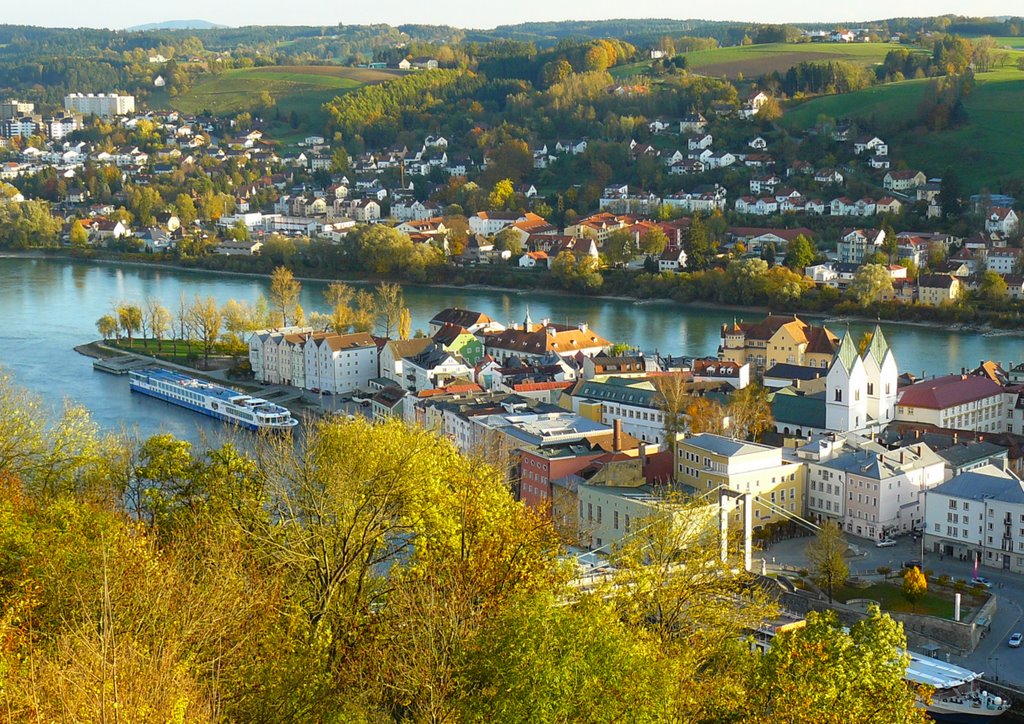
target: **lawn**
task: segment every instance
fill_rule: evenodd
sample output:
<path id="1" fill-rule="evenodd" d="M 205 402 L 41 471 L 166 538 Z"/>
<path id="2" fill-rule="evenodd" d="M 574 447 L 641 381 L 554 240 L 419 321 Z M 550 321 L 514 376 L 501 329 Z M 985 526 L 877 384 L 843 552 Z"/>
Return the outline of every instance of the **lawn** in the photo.
<path id="1" fill-rule="evenodd" d="M 1024 178 L 1024 73 L 1015 67 L 1017 59 L 1024 54 L 1015 52 L 1005 67 L 976 75 L 976 88 L 965 100 L 968 122 L 956 129 L 931 133 L 921 128 L 907 128 L 907 121 L 915 116 L 929 84 L 927 79 L 906 81 L 877 86 L 850 94 L 818 97 L 787 110 L 782 122 L 789 129 L 809 128 L 819 117 L 863 119 L 868 127 L 884 134 L 887 126 L 905 128 L 896 136 L 889 139 L 893 157 L 930 175 L 940 175 L 954 160 L 967 189 L 973 192 L 986 188 L 992 192 L 1000 189 L 1002 181 Z"/>
<path id="2" fill-rule="evenodd" d="M 179 96 L 167 99 L 167 103 L 175 109 L 192 114 L 207 110 L 218 115 L 226 115 L 252 109 L 257 106 L 262 91 L 268 92 L 282 114 L 296 113 L 313 119 L 322 113 L 321 106 L 338 95 L 357 89 L 367 84 L 384 82 L 396 77 L 396 72 L 380 70 L 331 66 L 269 66 L 253 68 L 228 70 L 221 73 L 201 76 L 193 88 Z"/>
<path id="3" fill-rule="evenodd" d="M 204 358 L 204 348 L 201 342 L 194 340 L 164 340 L 160 342 L 154 339 L 133 339 L 130 346 L 127 337 L 117 341 L 107 341 L 108 346 L 136 353 L 149 355 L 159 359 L 179 364 L 188 365 Z M 221 342 L 216 342 L 211 351 L 211 357 L 229 357 L 235 355 L 247 355 L 245 350 L 233 349 Z"/>
<path id="4" fill-rule="evenodd" d="M 893 583 L 877 583 L 865 589 L 847 585 L 837 590 L 834 596 L 836 600 L 845 602 L 851 599 L 870 599 L 878 602 L 884 611 L 930 615 L 952 620 L 954 616 L 953 594 L 951 590 L 933 584 L 929 580 L 929 591 L 914 607 L 904 598 L 901 586 Z M 982 602 L 965 592 L 962 597 L 961 620 L 966 619 Z"/>
<path id="5" fill-rule="evenodd" d="M 802 62 L 822 62 L 832 60 L 843 60 L 871 65 L 881 63 L 889 51 L 902 46 L 886 43 L 827 44 L 823 43 L 777 43 L 759 45 L 733 46 L 686 53 L 687 69 L 705 75 L 735 78 L 739 72 L 746 78 L 751 78 L 775 71 L 782 73 Z"/>

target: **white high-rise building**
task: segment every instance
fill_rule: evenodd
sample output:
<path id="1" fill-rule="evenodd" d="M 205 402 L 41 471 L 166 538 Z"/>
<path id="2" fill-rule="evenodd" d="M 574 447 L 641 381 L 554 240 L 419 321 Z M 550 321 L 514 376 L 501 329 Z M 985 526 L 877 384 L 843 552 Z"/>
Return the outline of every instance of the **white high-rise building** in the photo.
<path id="1" fill-rule="evenodd" d="M 135 100 L 134 96 L 111 93 L 107 94 L 89 94 L 73 93 L 65 96 L 64 105 L 67 111 L 83 115 L 110 116 L 126 115 L 135 112 Z"/>

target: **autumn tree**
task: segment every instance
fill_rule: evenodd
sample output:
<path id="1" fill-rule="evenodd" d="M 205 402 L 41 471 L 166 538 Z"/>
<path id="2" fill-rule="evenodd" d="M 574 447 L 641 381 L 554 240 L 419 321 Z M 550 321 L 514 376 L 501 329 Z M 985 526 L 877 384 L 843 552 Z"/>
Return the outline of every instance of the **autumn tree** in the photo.
<path id="1" fill-rule="evenodd" d="M 757 439 L 774 426 L 774 419 L 772 413 L 768 389 L 753 381 L 745 387 L 733 392 L 726 408 L 726 412 L 733 435 L 741 439 Z"/>
<path id="2" fill-rule="evenodd" d="M 204 365 L 209 366 L 209 356 L 220 334 L 222 319 L 221 311 L 213 297 L 209 296 L 202 298 L 197 295 L 189 306 L 187 312 L 187 326 L 195 334 L 198 341 L 202 344 L 204 356 Z"/>
<path id="3" fill-rule="evenodd" d="M 1005 301 L 1007 293 L 1008 286 L 1005 280 L 1001 275 L 994 271 L 989 270 L 984 272 L 978 292 L 979 297 L 990 304 L 998 304 Z"/>
<path id="4" fill-rule="evenodd" d="M 291 270 L 286 267 L 278 266 L 272 274 L 270 288 L 270 301 L 275 314 L 279 319 L 281 325 L 286 326 L 297 321 L 300 294 L 301 290 L 301 282 L 295 279 Z"/>
<path id="5" fill-rule="evenodd" d="M 645 254 L 656 257 L 661 255 L 668 244 L 668 236 L 659 228 L 655 227 L 648 230 L 640 237 L 640 251 Z"/>
<path id="6" fill-rule="evenodd" d="M 96 323 L 97 330 L 100 334 L 103 340 L 108 340 L 114 337 L 117 333 L 119 329 L 118 320 L 111 313 L 100 317 Z"/>
<path id="7" fill-rule="evenodd" d="M 497 182 L 494 186 L 488 197 L 488 208 L 492 211 L 503 211 L 507 209 L 515 196 L 515 190 L 512 182 L 508 177 Z"/>
<path id="8" fill-rule="evenodd" d="M 917 566 L 913 566 L 906 569 L 903 576 L 902 594 L 913 607 L 927 594 L 928 586 L 926 577 L 923 571 Z"/>
<path id="9" fill-rule="evenodd" d="M 658 394 L 657 399 L 658 406 L 663 416 L 663 427 L 665 440 L 672 455 L 674 471 L 678 436 L 687 430 L 687 410 L 690 400 L 689 396 L 690 386 L 682 374 L 670 374 L 652 378 Z"/>
<path id="10" fill-rule="evenodd" d="M 623 265 L 633 260 L 640 251 L 634 234 L 627 229 L 618 229 L 609 234 L 603 245 L 603 251 L 608 261 L 614 265 Z"/>
<path id="11" fill-rule="evenodd" d="M 124 332 L 128 339 L 129 347 L 132 347 L 133 334 L 141 329 L 143 319 L 141 309 L 136 305 L 128 303 L 122 303 L 116 306 L 116 311 L 119 327 Z"/>
<path id="12" fill-rule="evenodd" d="M 709 433 L 722 435 L 725 431 L 726 410 L 720 403 L 703 396 L 691 396 L 685 408 L 685 413 L 688 429 L 691 434 Z"/>
<path id="13" fill-rule="evenodd" d="M 377 324 L 382 330 L 384 337 L 390 339 L 393 333 L 398 331 L 402 315 L 405 308 L 402 287 L 396 284 L 382 282 L 374 289 L 375 307 L 377 314 Z"/>
<path id="14" fill-rule="evenodd" d="M 849 574 L 849 568 L 845 559 L 848 548 L 845 538 L 841 530 L 834 522 L 826 520 L 821 523 L 814 538 L 805 549 L 812 570 L 811 574 L 817 585 L 825 589 L 831 605 L 835 590 L 844 584 Z"/>
<path id="15" fill-rule="evenodd" d="M 146 317 L 152 337 L 157 340 L 158 350 L 162 350 L 162 340 L 171 329 L 172 320 L 172 316 L 169 310 L 156 297 L 147 297 L 145 301 L 144 316 Z"/>
<path id="16" fill-rule="evenodd" d="M 746 712 L 741 721 L 816 722 L 823 724 L 843 724 L 854 721 L 866 724 L 925 724 L 929 719 L 924 709 L 917 706 L 917 698 L 929 694 L 906 685 L 905 676 L 909 657 L 903 626 L 873 605 L 868 608 L 868 617 L 845 629 L 833 611 L 810 612 L 804 627 L 778 634 L 758 663 L 744 706 Z"/>
<path id="17" fill-rule="evenodd" d="M 88 233 L 80 220 L 75 220 L 69 233 L 69 239 L 71 244 L 76 247 L 82 248 L 88 245 Z"/>

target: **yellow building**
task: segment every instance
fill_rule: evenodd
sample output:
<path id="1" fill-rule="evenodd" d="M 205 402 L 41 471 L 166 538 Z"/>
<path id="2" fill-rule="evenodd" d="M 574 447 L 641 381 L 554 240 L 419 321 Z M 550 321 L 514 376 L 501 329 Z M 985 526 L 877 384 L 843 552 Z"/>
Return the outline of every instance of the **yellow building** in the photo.
<path id="1" fill-rule="evenodd" d="M 799 461 L 783 460 L 782 449 L 706 433 L 684 438 L 680 437 L 677 443 L 676 474 L 678 482 L 693 487 L 698 495 L 723 487 L 737 493 L 749 493 L 754 496 L 753 525 L 755 529 L 771 523 L 783 522 L 790 516 L 804 517 L 805 465 Z M 742 511 L 738 508 L 731 513 L 731 523 L 742 526 Z"/>
<path id="2" fill-rule="evenodd" d="M 755 323 L 736 322 L 722 326 L 719 359 L 741 365 L 748 362 L 759 377 L 778 363 L 815 367 L 826 369 L 830 368 L 840 339 L 825 327 L 817 327 L 809 325 L 795 316 L 770 315 L 763 320 Z"/>

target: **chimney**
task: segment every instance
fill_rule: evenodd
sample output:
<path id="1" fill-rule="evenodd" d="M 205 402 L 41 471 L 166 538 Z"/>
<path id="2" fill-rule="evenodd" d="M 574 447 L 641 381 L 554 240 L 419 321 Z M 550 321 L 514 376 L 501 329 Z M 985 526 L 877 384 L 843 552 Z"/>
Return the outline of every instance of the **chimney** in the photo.
<path id="1" fill-rule="evenodd" d="M 958 444 L 958 433 L 954 431 L 953 436 L 953 445 L 954 445 Z"/>
<path id="2" fill-rule="evenodd" d="M 901 464 L 905 463 L 904 462 L 904 452 L 905 451 L 901 450 L 899 459 Z"/>
<path id="3" fill-rule="evenodd" d="M 613 421 L 613 438 L 612 436 L 613 451 L 617 452 L 622 449 L 622 426 L 620 418 Z"/>
<path id="4" fill-rule="evenodd" d="M 639 456 L 641 467 L 641 475 L 646 477 L 647 460 L 646 443 L 641 442 L 639 449 Z"/>

